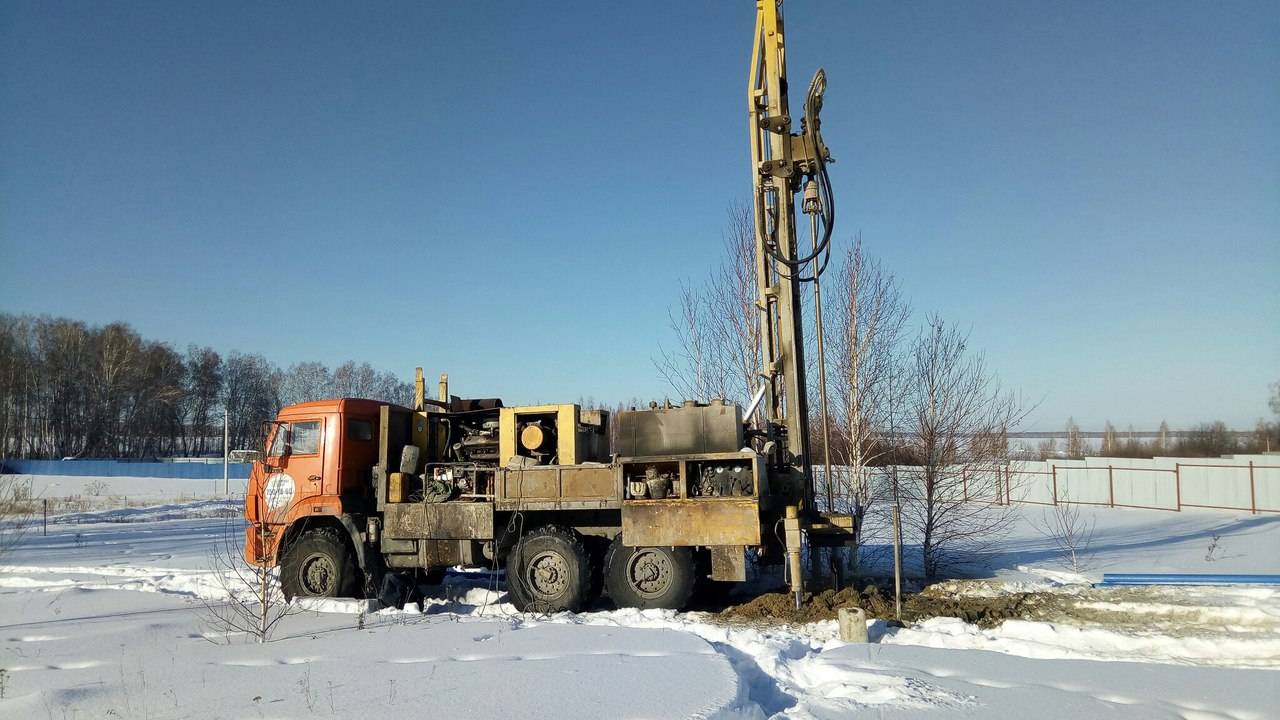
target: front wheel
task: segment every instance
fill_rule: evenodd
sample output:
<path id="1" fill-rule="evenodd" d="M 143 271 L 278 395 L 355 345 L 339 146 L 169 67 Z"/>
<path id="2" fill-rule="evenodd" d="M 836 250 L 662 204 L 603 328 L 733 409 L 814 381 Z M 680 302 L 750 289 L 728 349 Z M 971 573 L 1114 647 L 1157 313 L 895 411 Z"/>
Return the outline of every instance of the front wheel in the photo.
<path id="1" fill-rule="evenodd" d="M 620 534 L 611 544 L 605 559 L 604 580 L 606 591 L 615 604 L 620 607 L 683 609 L 688 602 L 694 586 L 695 575 L 693 557 L 689 547 L 630 547 L 623 545 Z"/>
<path id="2" fill-rule="evenodd" d="M 291 600 L 296 597 L 352 597 L 355 592 L 359 573 L 354 556 L 346 542 L 334 531 L 328 528 L 308 531 L 290 545 L 283 557 L 280 567 L 280 581 L 285 598 Z"/>

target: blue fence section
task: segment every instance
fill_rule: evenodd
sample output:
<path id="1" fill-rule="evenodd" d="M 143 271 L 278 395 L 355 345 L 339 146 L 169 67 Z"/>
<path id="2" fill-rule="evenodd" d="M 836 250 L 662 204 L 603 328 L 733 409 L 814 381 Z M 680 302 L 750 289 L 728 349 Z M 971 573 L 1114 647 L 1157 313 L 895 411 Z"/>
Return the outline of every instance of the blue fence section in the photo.
<path id="1" fill-rule="evenodd" d="M 5 460 L 1 471 L 5 474 L 82 476 L 121 477 L 146 477 L 203 480 L 221 479 L 223 475 L 223 464 L 157 462 L 152 461 L 105 460 Z M 252 464 L 248 463 L 231 463 L 229 467 L 229 478 L 243 480 L 248 478 Z"/>

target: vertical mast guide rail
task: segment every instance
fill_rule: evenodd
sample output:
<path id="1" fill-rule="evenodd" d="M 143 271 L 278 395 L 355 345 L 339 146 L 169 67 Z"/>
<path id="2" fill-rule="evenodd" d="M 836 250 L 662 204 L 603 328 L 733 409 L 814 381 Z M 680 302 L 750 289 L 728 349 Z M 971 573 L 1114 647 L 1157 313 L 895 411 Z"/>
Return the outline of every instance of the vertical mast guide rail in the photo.
<path id="1" fill-rule="evenodd" d="M 758 0 L 748 87 L 749 133 L 752 156 L 757 304 L 761 333 L 761 352 L 767 458 L 772 476 L 788 487 L 787 508 L 782 520 L 791 583 L 798 601 L 802 592 L 801 547 L 806 540 L 812 545 L 846 545 L 854 538 L 851 517 L 817 513 L 810 451 L 803 315 L 802 282 L 816 282 L 830 258 L 830 237 L 834 219 L 834 201 L 825 165 L 833 160 L 821 137 L 819 116 L 826 87 L 825 71 L 819 69 L 809 86 L 798 133 L 793 133 L 786 75 L 785 31 L 780 0 Z M 796 195 L 803 193 L 803 212 L 811 217 L 813 246 L 807 253 L 799 247 L 796 226 Z M 826 432 L 825 373 L 821 373 L 823 404 L 823 427 Z"/>

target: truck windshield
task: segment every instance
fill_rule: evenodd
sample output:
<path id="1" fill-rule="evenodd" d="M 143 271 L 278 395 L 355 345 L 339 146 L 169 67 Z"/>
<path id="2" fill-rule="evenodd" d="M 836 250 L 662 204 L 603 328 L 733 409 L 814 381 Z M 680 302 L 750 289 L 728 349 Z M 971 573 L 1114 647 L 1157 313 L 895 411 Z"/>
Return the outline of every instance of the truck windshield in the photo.
<path id="1" fill-rule="evenodd" d="M 272 457 L 279 457 L 283 455 L 287 443 L 290 455 L 307 455 L 318 454 L 321 428 L 321 422 L 317 420 L 291 423 L 278 423 L 273 437 L 268 455 Z"/>
<path id="2" fill-rule="evenodd" d="M 268 453 L 268 457 L 279 457 L 283 455 L 285 445 L 289 431 L 289 423 L 275 423 Z"/>

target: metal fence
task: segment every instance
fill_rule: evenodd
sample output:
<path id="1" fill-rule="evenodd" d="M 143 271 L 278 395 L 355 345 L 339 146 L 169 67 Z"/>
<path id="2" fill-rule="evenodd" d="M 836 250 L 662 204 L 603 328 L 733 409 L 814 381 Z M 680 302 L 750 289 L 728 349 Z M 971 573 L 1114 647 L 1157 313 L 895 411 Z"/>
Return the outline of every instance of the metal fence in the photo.
<path id="1" fill-rule="evenodd" d="M 1066 503 L 1104 507 L 1153 509 L 1178 512 L 1185 508 L 1207 508 L 1259 513 L 1280 513 L 1280 457 L 1270 455 L 1213 458 L 1158 458 L 1150 459 L 1088 458 L 1077 460 L 1019 461 L 971 473 L 961 470 L 948 472 L 942 491 L 960 495 L 964 501 L 1006 505 L 1014 503 L 1052 506 Z M 867 468 L 872 497 L 888 498 L 891 468 Z M 843 511 L 852 501 L 843 490 L 850 483 L 850 468 L 833 468 L 838 490 L 834 491 L 836 508 Z M 900 465 L 896 474 L 906 491 L 919 482 L 920 468 Z M 820 496 L 825 492 L 820 468 L 815 469 Z"/>
<path id="2" fill-rule="evenodd" d="M 1259 459 L 1207 459 L 1161 458 L 1138 460 L 1095 458 L 1071 462 L 1054 461 L 1012 463 L 1004 469 L 1005 490 L 1002 501 L 1046 505 L 1069 503 L 1087 505 L 1180 511 L 1184 508 L 1206 508 L 1245 511 L 1252 513 L 1280 513 L 1280 465 L 1274 457 L 1264 456 Z"/>

